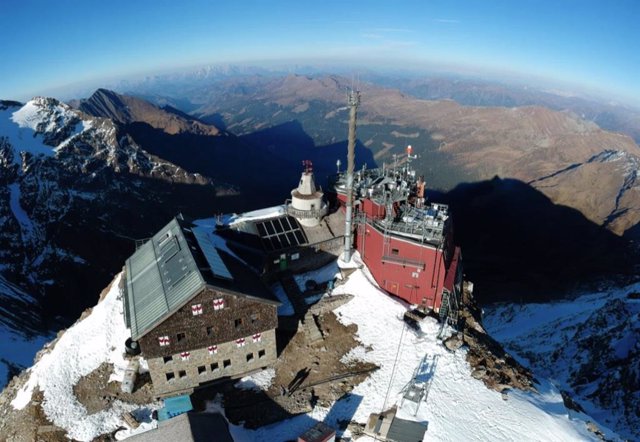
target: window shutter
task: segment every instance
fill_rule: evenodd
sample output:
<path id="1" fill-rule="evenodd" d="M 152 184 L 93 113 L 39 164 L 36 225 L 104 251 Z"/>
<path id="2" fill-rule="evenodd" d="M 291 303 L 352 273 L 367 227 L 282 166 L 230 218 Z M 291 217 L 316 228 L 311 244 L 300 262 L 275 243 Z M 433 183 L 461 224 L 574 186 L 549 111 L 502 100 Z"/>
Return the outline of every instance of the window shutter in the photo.
<path id="1" fill-rule="evenodd" d="M 169 336 L 162 336 L 158 337 L 159 346 L 166 346 L 170 345 L 170 340 Z"/>

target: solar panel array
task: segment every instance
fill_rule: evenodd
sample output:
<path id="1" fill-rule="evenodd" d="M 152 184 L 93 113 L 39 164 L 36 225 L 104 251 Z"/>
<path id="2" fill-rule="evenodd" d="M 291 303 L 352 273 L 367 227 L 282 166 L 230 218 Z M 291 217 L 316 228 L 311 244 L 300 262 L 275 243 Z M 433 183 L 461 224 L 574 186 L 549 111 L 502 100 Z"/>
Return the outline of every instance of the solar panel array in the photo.
<path id="1" fill-rule="evenodd" d="M 287 216 L 271 219 L 255 223 L 263 244 L 268 251 L 275 251 L 297 246 L 308 243 L 306 236 L 295 218 Z"/>
<path id="2" fill-rule="evenodd" d="M 199 246 L 203 253 L 212 271 L 216 277 L 233 280 L 233 277 L 221 258 L 217 250 L 209 238 L 206 233 L 197 228 L 193 228 L 193 233 Z"/>

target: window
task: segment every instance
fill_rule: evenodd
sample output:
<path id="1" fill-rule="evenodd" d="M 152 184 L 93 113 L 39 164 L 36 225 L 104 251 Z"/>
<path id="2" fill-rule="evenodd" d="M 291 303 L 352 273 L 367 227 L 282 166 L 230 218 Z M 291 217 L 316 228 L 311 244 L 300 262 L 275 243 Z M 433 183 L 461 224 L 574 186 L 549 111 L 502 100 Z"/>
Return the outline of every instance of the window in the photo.
<path id="1" fill-rule="evenodd" d="M 252 353 L 250 353 L 246 355 L 246 361 L 248 362 L 252 362 L 254 359 L 254 354 Z"/>
<path id="2" fill-rule="evenodd" d="M 172 356 L 164 356 L 163 359 L 163 361 L 165 364 L 170 362 L 174 359 L 173 358 Z"/>
<path id="3" fill-rule="evenodd" d="M 231 360 L 229 359 L 227 359 L 223 361 L 223 367 L 226 368 L 230 367 L 231 365 Z"/>
<path id="4" fill-rule="evenodd" d="M 178 373 L 179 378 L 183 378 L 186 377 L 186 371 L 184 370 L 180 370 Z"/>
<path id="5" fill-rule="evenodd" d="M 251 323 L 254 324 L 258 322 L 260 318 L 260 315 L 257 313 L 252 313 L 250 316 Z"/>
<path id="6" fill-rule="evenodd" d="M 174 379 L 175 378 L 175 374 L 173 372 L 169 372 L 165 374 L 167 382 L 168 381 L 170 381 Z"/>
<path id="7" fill-rule="evenodd" d="M 179 354 L 181 355 L 180 356 L 183 361 L 188 361 L 190 358 L 190 352 L 183 352 Z"/>
<path id="8" fill-rule="evenodd" d="M 214 329 L 213 326 L 207 326 L 206 329 L 206 333 L 209 337 L 210 336 L 214 333 Z"/>
<path id="9" fill-rule="evenodd" d="M 265 350 L 259 350 L 258 355 L 259 358 L 261 358 L 265 357 L 266 354 Z"/>
<path id="10" fill-rule="evenodd" d="M 217 345 L 212 345 L 207 347 L 209 354 L 217 354 L 218 350 L 218 349 Z"/>
<path id="11" fill-rule="evenodd" d="M 218 298 L 213 300 L 213 304 L 214 310 L 219 310 L 223 309 L 225 304 L 224 302 L 224 298 Z"/>
<path id="12" fill-rule="evenodd" d="M 210 367 L 211 371 L 215 371 L 219 369 L 219 365 L 216 361 L 215 363 L 210 364 Z"/>
<path id="13" fill-rule="evenodd" d="M 193 316 L 195 316 L 202 315 L 203 311 L 203 307 L 202 304 L 195 304 L 191 306 L 191 311 Z"/>
<path id="14" fill-rule="evenodd" d="M 261 341 L 261 334 L 259 333 L 255 333 L 257 334 L 252 335 L 253 342 L 256 343 Z"/>
<path id="15" fill-rule="evenodd" d="M 159 346 L 166 346 L 170 345 L 170 340 L 169 336 L 162 336 L 158 337 Z"/>
<path id="16" fill-rule="evenodd" d="M 246 342 L 246 339 L 244 338 L 240 338 L 236 340 L 236 343 L 237 347 L 241 347 L 245 346 Z"/>
<path id="17" fill-rule="evenodd" d="M 398 255 L 399 253 L 399 249 L 397 249 L 393 248 L 392 250 L 391 248 L 391 254 L 394 255 Z"/>
<path id="18" fill-rule="evenodd" d="M 183 332 L 177 334 L 177 342 L 180 342 L 186 339 L 186 334 Z"/>
<path id="19" fill-rule="evenodd" d="M 243 320 L 242 322 L 242 318 L 238 318 L 234 320 L 235 327 L 236 329 L 242 326 Z"/>
<path id="20" fill-rule="evenodd" d="M 198 366 L 197 368 L 198 374 L 200 374 L 201 375 L 206 373 L 206 367 L 204 366 Z"/>

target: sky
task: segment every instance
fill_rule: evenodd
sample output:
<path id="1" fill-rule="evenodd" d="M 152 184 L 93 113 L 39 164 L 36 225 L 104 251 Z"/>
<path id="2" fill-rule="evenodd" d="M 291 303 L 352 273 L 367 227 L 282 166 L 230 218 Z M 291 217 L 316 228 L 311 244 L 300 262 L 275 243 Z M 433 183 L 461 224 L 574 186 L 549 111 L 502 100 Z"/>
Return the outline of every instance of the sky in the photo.
<path id="1" fill-rule="evenodd" d="M 2 0 L 0 7 L 0 28 L 3 35 L 0 44 L 0 98 L 22 100 L 77 83 L 99 84 L 105 80 L 209 64 L 288 62 L 344 62 L 383 68 L 442 68 L 450 71 L 509 78 L 531 78 L 555 81 L 575 90 L 593 90 L 640 106 L 640 0 L 471 0 L 323 1 L 231 0 L 199 1 L 133 0 L 88 1 L 64 0 Z"/>

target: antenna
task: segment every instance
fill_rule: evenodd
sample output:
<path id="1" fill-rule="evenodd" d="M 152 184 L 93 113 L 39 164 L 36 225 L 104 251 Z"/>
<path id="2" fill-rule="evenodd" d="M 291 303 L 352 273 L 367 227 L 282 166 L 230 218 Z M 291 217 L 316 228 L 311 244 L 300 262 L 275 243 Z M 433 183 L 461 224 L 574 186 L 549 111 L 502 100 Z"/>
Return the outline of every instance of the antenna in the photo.
<path id="1" fill-rule="evenodd" d="M 355 165 L 355 153 L 356 131 L 357 111 L 360 101 L 360 92 L 352 88 L 347 95 L 347 102 L 350 109 L 349 127 L 348 134 L 347 176 L 346 191 L 347 195 L 345 223 L 344 261 L 349 262 L 351 258 L 352 234 L 353 202 L 353 181 Z"/>

